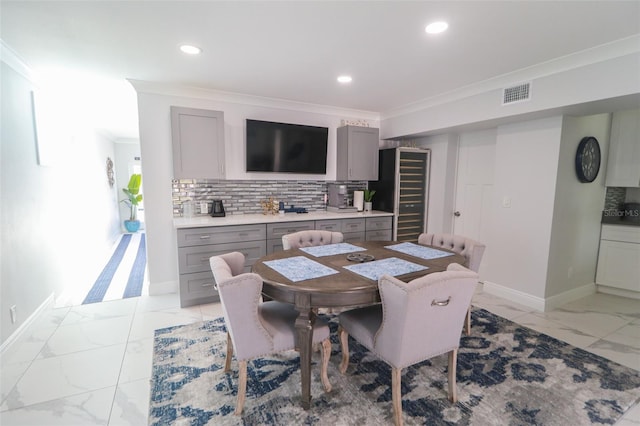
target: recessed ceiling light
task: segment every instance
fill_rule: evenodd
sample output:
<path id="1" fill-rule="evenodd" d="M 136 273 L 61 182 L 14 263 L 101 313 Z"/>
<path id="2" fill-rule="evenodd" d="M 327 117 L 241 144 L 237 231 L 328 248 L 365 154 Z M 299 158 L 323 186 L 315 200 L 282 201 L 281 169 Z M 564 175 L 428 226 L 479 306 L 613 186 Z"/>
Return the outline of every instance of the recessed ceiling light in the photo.
<path id="1" fill-rule="evenodd" d="M 184 53 L 192 55 L 196 55 L 201 53 L 202 50 L 198 47 L 190 45 L 180 45 L 180 50 Z"/>
<path id="2" fill-rule="evenodd" d="M 344 84 L 349 83 L 352 81 L 352 77 L 347 75 L 342 75 L 337 78 L 338 83 L 339 82 Z"/>
<path id="3" fill-rule="evenodd" d="M 448 23 L 447 23 L 443 21 L 437 21 L 439 22 L 434 22 L 426 26 L 425 31 L 430 34 L 435 34 L 443 32 L 448 29 Z"/>

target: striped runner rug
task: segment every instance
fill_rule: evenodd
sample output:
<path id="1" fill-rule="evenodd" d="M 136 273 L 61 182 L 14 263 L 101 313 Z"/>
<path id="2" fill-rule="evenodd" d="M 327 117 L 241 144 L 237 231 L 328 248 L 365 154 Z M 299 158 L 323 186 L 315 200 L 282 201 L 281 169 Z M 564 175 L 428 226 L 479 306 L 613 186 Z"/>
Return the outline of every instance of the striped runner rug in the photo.
<path id="1" fill-rule="evenodd" d="M 108 300 L 113 300 L 141 296 L 146 268 L 146 240 L 144 232 L 134 234 L 123 234 L 111 257 L 84 299 L 82 304 L 96 303 Z"/>

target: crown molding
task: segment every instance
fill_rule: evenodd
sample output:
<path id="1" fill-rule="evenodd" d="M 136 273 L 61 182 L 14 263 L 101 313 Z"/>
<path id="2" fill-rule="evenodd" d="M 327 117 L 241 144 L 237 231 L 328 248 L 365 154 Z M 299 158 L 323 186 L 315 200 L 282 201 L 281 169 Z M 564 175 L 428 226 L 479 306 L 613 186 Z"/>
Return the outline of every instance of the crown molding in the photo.
<path id="1" fill-rule="evenodd" d="M 161 95 L 219 101 L 244 105 L 249 105 L 261 107 L 274 108 L 337 116 L 344 118 L 356 118 L 377 121 L 381 120 L 378 112 L 307 103 L 283 99 L 263 97 L 239 93 L 221 91 L 196 87 L 175 85 L 175 84 L 151 82 L 141 80 L 129 79 L 130 84 L 135 88 L 136 92 Z"/>
<path id="2" fill-rule="evenodd" d="M 494 77 L 438 95 L 380 113 L 381 120 L 397 117 L 451 102 L 521 83 L 597 63 L 640 52 L 640 33 L 632 36 L 594 47 L 515 71 Z"/>

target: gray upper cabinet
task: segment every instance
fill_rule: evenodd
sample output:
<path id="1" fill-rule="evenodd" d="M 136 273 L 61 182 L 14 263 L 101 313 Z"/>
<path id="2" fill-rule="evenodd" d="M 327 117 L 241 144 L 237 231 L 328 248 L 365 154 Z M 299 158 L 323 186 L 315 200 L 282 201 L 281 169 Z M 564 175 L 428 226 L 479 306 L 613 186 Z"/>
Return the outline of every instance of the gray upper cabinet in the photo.
<path id="1" fill-rule="evenodd" d="M 631 110 L 616 112 L 613 115 L 612 121 L 609 154 L 606 177 L 606 186 L 613 187 L 640 187 L 640 109 Z"/>
<path id="2" fill-rule="evenodd" d="M 336 180 L 378 180 L 378 175 L 379 129 L 375 128 L 352 126 L 345 126 L 337 128 L 337 161 Z"/>
<path id="3" fill-rule="evenodd" d="M 207 178 L 220 179 L 225 177 L 224 160 L 224 112 L 171 106 L 171 117 L 173 152 L 174 179 L 193 178 Z"/>

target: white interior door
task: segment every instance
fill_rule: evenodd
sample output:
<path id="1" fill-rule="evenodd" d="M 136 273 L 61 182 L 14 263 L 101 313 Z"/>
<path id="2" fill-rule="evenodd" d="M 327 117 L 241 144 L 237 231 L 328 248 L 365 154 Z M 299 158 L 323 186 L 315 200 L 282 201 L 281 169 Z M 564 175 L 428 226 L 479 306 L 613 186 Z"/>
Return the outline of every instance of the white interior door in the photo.
<path id="1" fill-rule="evenodd" d="M 493 196 L 493 186 L 496 145 L 496 129 L 463 134 L 460 137 L 457 173 L 457 178 L 454 220 L 454 233 L 474 239 L 481 242 L 486 242 L 488 235 L 488 226 Z M 484 253 L 482 265 L 486 264 L 487 252 Z"/>

